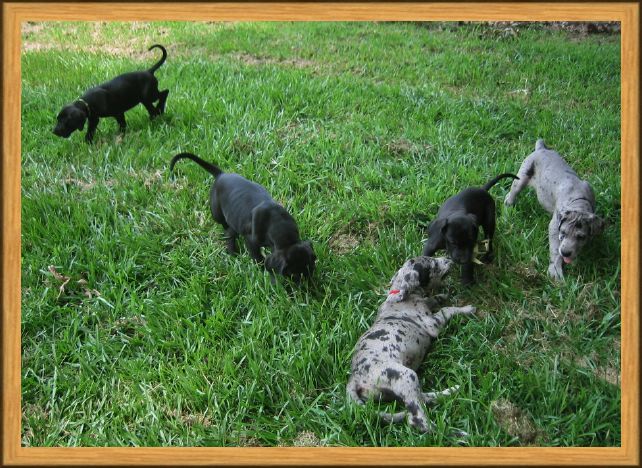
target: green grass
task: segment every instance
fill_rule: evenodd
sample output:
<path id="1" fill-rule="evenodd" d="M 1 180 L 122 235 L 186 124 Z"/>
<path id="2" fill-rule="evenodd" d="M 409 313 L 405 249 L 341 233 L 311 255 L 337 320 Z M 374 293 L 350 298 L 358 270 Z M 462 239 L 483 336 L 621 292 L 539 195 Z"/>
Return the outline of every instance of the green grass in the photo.
<path id="1" fill-rule="evenodd" d="M 134 23 L 43 23 L 26 26 L 22 71 L 22 340 L 23 445 L 34 446 L 203 446 L 302 444 L 388 446 L 471 445 L 620 446 L 620 155 L 620 36 L 579 36 L 533 28 L 507 38 L 481 25 L 385 23 Z M 491 190 L 498 202 L 495 262 L 477 269 L 478 285 L 463 291 L 456 272 L 444 285 L 453 305 L 475 304 L 477 317 L 455 319 L 433 345 L 419 373 L 426 391 L 461 384 L 461 392 L 428 411 L 438 430 L 423 436 L 404 424 L 389 426 L 378 420 L 376 403 L 357 408 L 344 397 L 352 347 L 372 321 L 391 277 L 405 259 L 420 254 L 425 225 L 446 198 L 467 186 L 481 184 L 500 172 L 516 171 L 539 137 L 558 150 L 594 188 L 599 212 L 611 224 L 567 271 L 567 282 L 555 285 L 547 278 L 547 215 L 529 190 L 511 210 L 501 204 L 510 183 L 505 181 Z M 212 221 L 207 202 L 211 177 L 188 160 L 177 165 L 177 179 L 169 179 L 168 162 L 179 151 L 190 151 L 263 185 L 295 216 L 304 238 L 311 238 L 319 261 L 313 282 L 298 288 L 281 279 L 273 284 L 245 253 L 234 258 L 225 254 L 222 229 Z M 145 50 L 156 41 L 168 46 L 169 60 L 156 74 L 162 89 L 170 88 L 166 115 L 150 123 L 142 105 L 127 113 L 128 132 L 120 136 L 114 120 L 102 120 L 92 147 L 77 133 L 67 140 L 51 135 L 57 111 L 88 88 L 123 72 L 152 66 L 159 52 Z M 62 290 L 50 267 L 71 279 Z M 455 428 L 471 434 L 463 443 L 451 435 Z"/>

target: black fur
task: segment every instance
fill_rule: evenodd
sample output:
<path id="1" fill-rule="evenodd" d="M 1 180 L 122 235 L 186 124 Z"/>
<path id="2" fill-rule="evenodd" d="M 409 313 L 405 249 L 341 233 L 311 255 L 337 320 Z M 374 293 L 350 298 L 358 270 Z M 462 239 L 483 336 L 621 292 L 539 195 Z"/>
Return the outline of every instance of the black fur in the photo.
<path id="1" fill-rule="evenodd" d="M 473 256 L 480 225 L 489 241 L 488 253 L 484 256 L 484 261 L 488 262 L 492 260 L 492 241 L 495 229 L 495 203 L 488 190 L 500 180 L 508 177 L 519 179 L 513 174 L 505 173 L 494 178 L 482 187 L 467 188 L 446 200 L 439 210 L 436 219 L 432 221 L 428 227 L 429 238 L 423 249 L 423 256 L 432 256 L 437 250 L 445 248 L 455 262 L 462 264 L 462 283 L 466 285 L 473 283 Z"/>
<path id="2" fill-rule="evenodd" d="M 85 139 L 88 143 L 92 142 L 100 118 L 109 117 L 115 118 L 119 125 L 121 132 L 126 130 L 125 112 L 140 103 L 146 107 L 151 119 L 158 115 L 164 113 L 165 105 L 169 90 L 159 91 L 157 78 L 153 74 L 165 61 L 167 57 L 166 48 L 156 43 L 147 50 L 158 48 L 162 51 L 162 58 L 148 70 L 127 73 L 120 75 L 109 81 L 88 90 L 76 101 L 64 107 L 57 116 L 57 123 L 52 133 L 56 135 L 67 139 L 75 130 L 84 130 L 84 125 L 88 120 L 88 127 Z M 158 104 L 153 106 L 157 100 Z"/>
<path id="3" fill-rule="evenodd" d="M 248 180 L 237 174 L 225 173 L 216 166 L 190 153 L 182 153 L 173 157 L 170 164 L 170 172 L 178 160 L 186 158 L 195 162 L 216 177 L 210 192 L 210 208 L 215 221 L 222 225 L 228 238 L 227 250 L 231 254 L 237 254 L 236 238 L 240 235 L 244 237 L 249 253 L 258 263 L 263 264 L 267 270 L 299 280 L 303 277 L 310 277 L 314 271 L 316 258 L 310 242 L 301 240 L 296 222 L 290 214 L 270 196 L 264 187 Z M 269 247 L 272 251 L 264 260 L 260 247 Z"/>

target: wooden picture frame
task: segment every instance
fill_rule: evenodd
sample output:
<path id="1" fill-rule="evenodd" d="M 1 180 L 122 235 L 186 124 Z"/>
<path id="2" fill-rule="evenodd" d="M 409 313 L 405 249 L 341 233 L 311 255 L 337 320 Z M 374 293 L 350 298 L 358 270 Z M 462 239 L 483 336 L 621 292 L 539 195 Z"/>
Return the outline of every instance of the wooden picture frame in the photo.
<path id="1" fill-rule="evenodd" d="M 119 3 L 117 7 L 109 3 L 10 3 L 3 3 L 2 57 L 3 67 L 2 148 L 2 433 L 2 464 L 7 466 L 30 465 L 44 466 L 65 465 L 251 465 L 329 466 L 348 465 L 490 465 L 639 465 L 639 321 L 640 305 L 639 274 L 640 238 L 639 53 L 639 4 L 632 3 L 368 3 Z M 259 448 L 220 447 L 216 448 L 24 448 L 20 442 L 21 408 L 21 339 L 20 335 L 21 279 L 21 175 L 20 171 L 21 149 L 21 21 L 86 20 L 150 21 L 167 20 L 250 20 L 255 21 L 296 20 L 304 21 L 351 20 L 378 21 L 386 20 L 553 21 L 621 21 L 622 108 L 621 121 L 621 198 L 622 332 L 621 375 L 622 389 L 621 412 L 622 436 L 621 447 L 597 448 L 297 448 L 289 447 Z"/>

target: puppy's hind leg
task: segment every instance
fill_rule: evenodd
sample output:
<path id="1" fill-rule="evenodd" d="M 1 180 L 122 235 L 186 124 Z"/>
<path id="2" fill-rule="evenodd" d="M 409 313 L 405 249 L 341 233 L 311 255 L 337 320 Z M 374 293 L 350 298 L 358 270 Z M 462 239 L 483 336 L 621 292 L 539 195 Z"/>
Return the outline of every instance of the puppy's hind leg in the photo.
<path id="1" fill-rule="evenodd" d="M 428 419 L 422 406 L 423 397 L 420 386 L 417 374 L 413 370 L 399 364 L 397 365 L 391 365 L 384 370 L 381 378 L 387 380 L 389 391 L 395 395 L 397 399 L 403 401 L 405 407 L 405 411 L 396 413 L 390 413 L 380 412 L 379 414 L 385 421 L 394 423 L 400 422 L 405 418 L 408 424 L 424 433 L 431 432 L 435 426 Z"/>
<path id="2" fill-rule="evenodd" d="M 461 314 L 467 315 L 471 315 L 476 312 L 476 308 L 470 305 L 462 307 L 444 307 L 440 309 L 438 313 L 433 314 L 433 317 L 436 322 L 436 326 L 435 327 L 438 335 L 440 330 L 450 321 L 453 316 Z"/>
<path id="3" fill-rule="evenodd" d="M 504 203 L 508 206 L 514 205 L 517 196 L 528 184 L 534 173 L 534 158 L 528 156 L 523 162 L 517 174 L 520 179 L 513 180 L 510 191 L 505 198 Z"/>
<path id="4" fill-rule="evenodd" d="M 168 89 L 159 92 L 159 101 L 157 106 L 156 107 L 156 111 L 158 115 L 163 114 L 165 111 L 165 107 L 166 101 L 169 91 Z"/>
<path id="5" fill-rule="evenodd" d="M 425 404 L 431 404 L 435 402 L 439 398 L 443 396 L 449 396 L 455 393 L 459 390 L 460 386 L 456 385 L 446 389 L 442 391 L 436 392 L 426 392 L 422 393 L 423 399 Z"/>

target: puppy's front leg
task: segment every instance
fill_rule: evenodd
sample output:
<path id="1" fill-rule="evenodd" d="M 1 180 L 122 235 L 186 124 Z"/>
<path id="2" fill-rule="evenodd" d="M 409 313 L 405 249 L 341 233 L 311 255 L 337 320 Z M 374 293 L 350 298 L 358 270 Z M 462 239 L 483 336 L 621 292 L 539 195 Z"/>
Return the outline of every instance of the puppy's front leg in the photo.
<path id="1" fill-rule="evenodd" d="M 424 300 L 430 310 L 436 309 L 437 308 L 445 303 L 448 297 L 446 294 L 438 294 L 431 297 L 426 297 Z"/>
<path id="2" fill-rule="evenodd" d="M 555 280 L 564 280 L 563 269 L 563 262 L 561 254 L 559 252 L 560 240 L 559 240 L 558 217 L 555 212 L 549 224 L 549 249 L 550 261 L 548 271 L 549 276 Z"/>
<path id="3" fill-rule="evenodd" d="M 125 132 L 126 128 L 125 114 L 121 114 L 116 116 L 115 117 L 115 118 L 119 125 L 119 128 L 121 132 Z"/>
<path id="4" fill-rule="evenodd" d="M 435 314 L 433 314 L 433 317 L 437 323 L 436 326 L 438 332 L 450 321 L 452 317 L 459 314 L 470 315 L 476 313 L 476 307 L 469 305 L 461 307 L 444 307 Z"/>
<path id="5" fill-rule="evenodd" d="M 265 235 L 269 221 L 269 211 L 260 206 L 258 206 L 252 210 L 252 214 L 250 234 L 246 238 L 246 243 L 248 250 L 253 258 L 259 263 L 262 264 L 264 260 L 263 256 L 260 251 L 260 247 L 265 244 Z"/>
<path id="6" fill-rule="evenodd" d="M 156 110 L 158 114 L 163 114 L 165 110 L 165 106 L 167 97 L 169 92 L 169 90 L 159 91 L 159 101 Z"/>
<path id="7" fill-rule="evenodd" d="M 87 143 L 92 143 L 93 139 L 99 120 L 99 118 L 94 116 L 90 116 L 88 120 L 88 129 L 86 134 L 85 139 Z"/>
<path id="8" fill-rule="evenodd" d="M 462 270 L 461 281 L 464 286 L 468 286 L 474 284 L 474 264 L 471 262 L 462 264 Z"/>
<path id="9" fill-rule="evenodd" d="M 231 255 L 236 255 L 238 252 L 236 242 L 238 234 L 235 230 L 228 226 L 225 230 L 225 236 L 227 240 L 227 246 L 226 244 L 227 252 Z"/>
<path id="10" fill-rule="evenodd" d="M 528 184 L 532 176 L 534 168 L 533 167 L 534 163 L 532 157 L 527 157 L 522 164 L 517 174 L 520 179 L 513 180 L 510 191 L 505 198 L 504 203 L 508 206 L 514 205 L 517 196 Z"/>
<path id="11" fill-rule="evenodd" d="M 257 263 L 261 264 L 264 262 L 264 258 L 260 250 L 260 244 L 254 239 L 252 239 L 252 236 L 248 236 L 245 238 L 247 249 L 251 256 Z"/>

